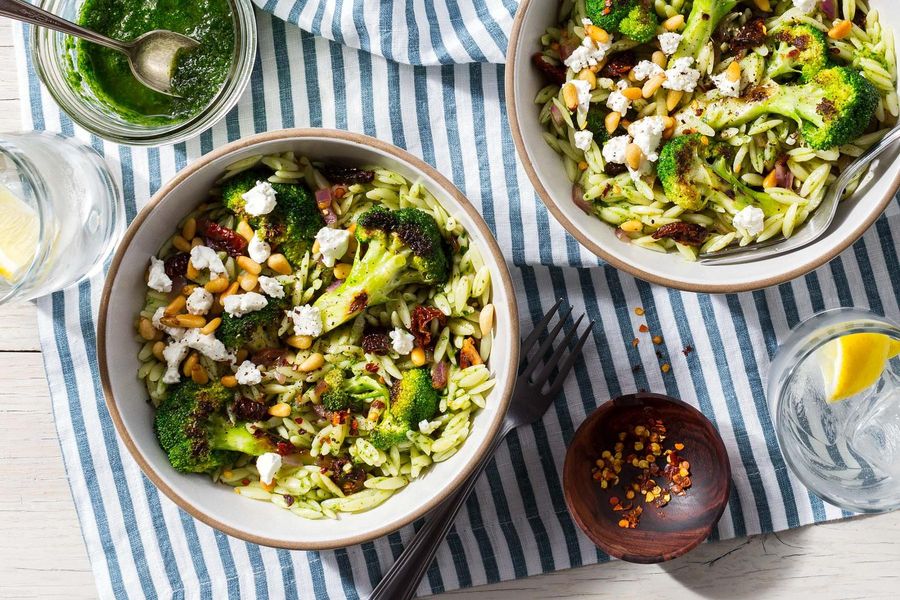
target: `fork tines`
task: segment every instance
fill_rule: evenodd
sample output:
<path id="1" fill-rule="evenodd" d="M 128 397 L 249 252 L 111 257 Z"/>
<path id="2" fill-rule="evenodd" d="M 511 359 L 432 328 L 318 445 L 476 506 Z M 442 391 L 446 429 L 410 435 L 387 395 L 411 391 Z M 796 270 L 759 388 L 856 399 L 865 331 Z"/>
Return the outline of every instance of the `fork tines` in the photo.
<path id="1" fill-rule="evenodd" d="M 572 315 L 572 306 L 563 312 L 559 312 L 563 301 L 561 297 L 535 327 L 531 334 L 521 343 L 521 360 L 522 368 L 519 374 L 520 381 L 527 382 L 534 392 L 553 396 L 560 391 L 567 375 L 574 365 L 593 328 L 594 321 L 590 321 L 585 331 L 578 336 L 578 330 L 584 318 L 584 313 L 576 319 L 569 331 L 560 336 L 566 322 Z M 547 334 L 546 330 L 556 313 L 560 313 L 556 324 Z M 534 347 L 543 336 L 544 339 L 533 356 L 528 356 Z M 545 384 L 550 386 L 544 393 Z M 555 348 L 554 343 L 561 336 Z M 571 347 L 570 352 L 565 351 Z"/>

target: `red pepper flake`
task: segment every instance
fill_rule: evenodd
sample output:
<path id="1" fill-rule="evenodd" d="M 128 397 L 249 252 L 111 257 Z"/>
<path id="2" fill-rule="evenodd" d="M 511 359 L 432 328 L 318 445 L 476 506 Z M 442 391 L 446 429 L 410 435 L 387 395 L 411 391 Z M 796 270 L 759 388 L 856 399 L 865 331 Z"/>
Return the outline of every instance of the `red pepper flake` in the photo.
<path id="1" fill-rule="evenodd" d="M 646 333 L 649 332 L 649 327 L 645 324 L 641 324 L 639 327 L 639 331 L 642 333 Z"/>
<path id="2" fill-rule="evenodd" d="M 247 486 L 245 485 L 249 485 L 250 481 L 249 479 L 245 478 L 241 480 L 242 485 Z"/>
<path id="3" fill-rule="evenodd" d="M 379 365 L 375 363 L 370 362 L 365 365 L 365 370 L 368 372 L 373 373 L 377 373 L 379 370 Z"/>
<path id="4" fill-rule="evenodd" d="M 682 352 L 684 356 L 688 356 L 694 350 L 692 346 L 688 345 L 689 346 L 685 346 L 682 350 Z"/>

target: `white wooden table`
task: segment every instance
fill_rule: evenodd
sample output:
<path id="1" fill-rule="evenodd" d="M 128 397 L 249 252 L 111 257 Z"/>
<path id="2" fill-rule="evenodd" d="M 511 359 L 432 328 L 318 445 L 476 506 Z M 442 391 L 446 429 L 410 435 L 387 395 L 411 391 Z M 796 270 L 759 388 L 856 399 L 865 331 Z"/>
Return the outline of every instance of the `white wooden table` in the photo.
<path id="1" fill-rule="evenodd" d="M 465 596 L 495 599 L 583 598 L 598 597 L 631 599 L 648 596 L 675 598 L 703 598 L 868 599 L 900 597 L 900 512 L 751 538 L 706 544 L 687 556 L 663 565 L 645 566 L 617 563 L 598 565 L 446 594 L 446 599 Z M 0 599 L 26 598 L 79 600 L 97 595 L 66 479 L 54 428 L 36 328 L 36 310 L 30 305 L 0 307 L 0 482 Z M 9 24 L 0 21 L 0 131 L 19 130 L 19 102 Z"/>

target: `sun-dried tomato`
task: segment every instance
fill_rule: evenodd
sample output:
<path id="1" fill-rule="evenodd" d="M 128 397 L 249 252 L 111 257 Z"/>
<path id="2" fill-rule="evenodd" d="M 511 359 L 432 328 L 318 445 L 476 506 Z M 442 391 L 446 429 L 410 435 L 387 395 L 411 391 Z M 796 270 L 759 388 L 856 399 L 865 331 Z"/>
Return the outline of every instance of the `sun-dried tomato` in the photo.
<path id="1" fill-rule="evenodd" d="M 361 346 L 365 352 L 378 355 L 387 355 L 390 349 L 390 341 L 388 335 L 382 332 L 374 332 L 366 334 L 362 339 Z"/>
<path id="2" fill-rule="evenodd" d="M 319 170 L 326 179 L 333 184 L 346 184 L 369 183 L 373 181 L 375 175 L 374 171 L 365 170 L 353 167 L 347 167 L 335 165 L 323 165 Z"/>
<path id="3" fill-rule="evenodd" d="M 255 365 L 272 366 L 279 366 L 285 364 L 285 357 L 287 353 L 287 350 L 282 348 L 264 348 L 253 353 L 250 359 Z"/>
<path id="4" fill-rule="evenodd" d="M 429 348 L 431 341 L 431 322 L 436 319 L 441 328 L 446 324 L 447 318 L 445 314 L 435 307 L 419 305 L 413 308 L 411 315 L 411 330 L 416 340 L 418 346 L 424 349 Z"/>
<path id="5" fill-rule="evenodd" d="M 316 462 L 322 474 L 330 477 L 346 495 L 355 493 L 363 489 L 365 481 L 367 477 L 366 471 L 360 466 L 354 466 L 352 461 L 349 456 L 334 457 L 326 455 L 318 457 Z M 345 465 L 351 465 L 350 470 L 345 470 Z"/>
<path id="6" fill-rule="evenodd" d="M 732 50 L 736 51 L 758 47 L 765 43 L 767 35 L 767 31 L 765 23 L 761 17 L 748 22 L 735 30 L 731 35 L 730 43 Z"/>
<path id="7" fill-rule="evenodd" d="M 609 176 L 614 177 L 623 173 L 627 171 L 626 165 L 618 163 L 607 162 L 604 167 L 604 173 Z"/>
<path id="8" fill-rule="evenodd" d="M 459 354 L 459 363 L 460 369 L 465 369 L 474 365 L 482 364 L 482 360 L 479 352 L 475 347 L 473 338 L 470 337 L 465 339 Z"/>
<path id="9" fill-rule="evenodd" d="M 379 365 L 375 363 L 370 362 L 365 364 L 365 370 L 370 373 L 378 373 L 379 369 L 380 369 Z"/>
<path id="10" fill-rule="evenodd" d="M 243 421 L 260 421 L 267 418 L 267 408 L 265 404 L 249 398 L 241 397 L 234 402 L 233 409 L 234 414 L 237 419 Z"/>
<path id="11" fill-rule="evenodd" d="M 657 231 L 652 234 L 653 239 L 671 238 L 678 243 L 685 245 L 698 246 L 702 245 L 707 238 L 708 232 L 706 228 L 697 224 L 681 222 L 677 222 L 661 226 Z"/>
<path id="12" fill-rule="evenodd" d="M 165 272 L 168 277 L 173 280 L 179 277 L 184 277 L 187 271 L 187 267 L 191 256 L 187 253 L 182 252 L 171 256 L 164 260 L 164 264 Z"/>
<path id="13" fill-rule="evenodd" d="M 613 79 L 617 79 L 622 77 L 629 73 L 637 64 L 637 57 L 633 51 L 627 50 L 628 51 L 619 52 L 610 56 L 607 63 L 600 72 L 601 76 Z"/>
<path id="14" fill-rule="evenodd" d="M 550 59 L 539 52 L 532 55 L 532 62 L 535 67 L 543 76 L 548 83 L 552 83 L 560 85 L 564 84 L 566 80 L 566 68 L 560 65 L 552 63 Z"/>
<path id="15" fill-rule="evenodd" d="M 279 455 L 283 456 L 287 456 L 295 451 L 295 447 L 288 442 L 280 441 L 276 443 L 276 450 Z"/>
<path id="16" fill-rule="evenodd" d="M 206 219 L 202 219 L 197 222 L 198 230 L 205 239 L 206 245 L 218 251 L 224 251 L 233 256 L 240 256 L 248 245 L 248 241 L 236 232 L 228 228 Z"/>

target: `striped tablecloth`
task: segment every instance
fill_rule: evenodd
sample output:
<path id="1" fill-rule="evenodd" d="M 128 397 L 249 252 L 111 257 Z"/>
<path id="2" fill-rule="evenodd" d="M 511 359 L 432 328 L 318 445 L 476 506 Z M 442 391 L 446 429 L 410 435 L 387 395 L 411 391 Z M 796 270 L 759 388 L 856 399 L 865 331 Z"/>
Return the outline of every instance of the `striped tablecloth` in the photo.
<path id="1" fill-rule="evenodd" d="M 835 306 L 866 306 L 898 319 L 900 215 L 897 202 L 858 243 L 832 263 L 794 282 L 751 294 L 716 296 L 681 293 L 641 282 L 600 263 L 549 217 L 517 161 L 507 124 L 502 61 L 516 4 L 515 0 L 259 0 L 259 57 L 246 96 L 220 125 L 185 143 L 150 150 L 117 146 L 86 135 L 61 114 L 41 86 L 25 52 L 31 32 L 19 28 L 16 34 L 25 111 L 23 127 L 58 131 L 87 140 L 103 153 L 123 190 L 129 220 L 153 192 L 188 162 L 222 144 L 252 133 L 292 126 L 327 126 L 364 132 L 405 148 L 445 172 L 480 210 L 505 251 L 521 301 L 522 328 L 527 332 L 557 297 L 564 297 L 597 321 L 596 331 L 564 392 L 540 424 L 513 433 L 492 462 L 419 590 L 421 595 L 608 560 L 576 527 L 563 504 L 560 475 L 566 445 L 580 421 L 599 403 L 615 395 L 643 389 L 665 392 L 695 404 L 715 422 L 729 449 L 734 479 L 733 494 L 713 537 L 725 538 L 789 528 L 846 516 L 810 494 L 789 473 L 778 451 L 764 396 L 767 365 L 778 344 L 793 326 L 816 311 Z M 364 545 L 326 552 L 287 552 L 244 543 L 193 520 L 154 489 L 119 442 L 103 402 L 95 355 L 95 320 L 102 277 L 38 301 L 40 333 L 62 452 L 99 590 L 103 597 L 364 598 L 413 534 L 411 527 Z M 664 344 L 653 345 L 650 335 L 662 335 Z M 636 333 L 645 322 L 651 333 Z"/>

